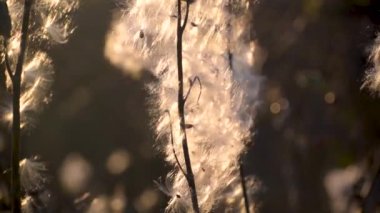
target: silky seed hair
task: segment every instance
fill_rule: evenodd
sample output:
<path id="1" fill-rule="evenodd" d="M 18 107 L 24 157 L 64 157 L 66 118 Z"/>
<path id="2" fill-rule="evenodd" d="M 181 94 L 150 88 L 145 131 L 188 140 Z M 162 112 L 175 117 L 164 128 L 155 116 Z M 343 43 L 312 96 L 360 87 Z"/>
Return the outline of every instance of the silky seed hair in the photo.
<path id="1" fill-rule="evenodd" d="M 199 203 L 202 212 L 208 212 L 220 202 L 224 202 L 229 194 L 225 188 L 239 179 L 239 159 L 247 149 L 247 144 L 252 136 L 253 119 L 259 91 L 260 77 L 254 73 L 256 42 L 251 36 L 251 3 L 247 0 L 199 0 L 191 1 L 188 24 L 183 35 L 183 51 L 184 89 L 186 97 L 185 112 L 188 143 Z M 180 121 L 177 109 L 178 103 L 178 85 L 176 52 L 177 32 L 177 1 L 133 0 L 124 2 L 125 7 L 113 22 L 106 39 L 105 55 L 111 63 L 120 68 L 129 76 L 134 77 L 141 75 L 142 70 L 147 69 L 158 79 L 147 86 L 151 96 L 151 109 L 154 119 L 154 126 L 157 136 L 157 146 L 165 155 L 165 159 L 173 168 L 160 187 L 171 198 L 166 208 L 167 212 L 191 212 L 192 207 L 187 180 L 179 167 L 185 168 L 181 140 Z M 180 165 L 176 162 L 174 151 L 178 157 Z M 186 10 L 184 2 L 183 15 Z M 173 144 L 170 142 L 173 135 Z"/>
<path id="2" fill-rule="evenodd" d="M 39 113 L 43 109 L 45 104 L 49 102 L 51 98 L 51 93 L 50 89 L 53 81 L 54 69 L 53 63 L 46 51 L 53 45 L 66 43 L 69 37 L 74 31 L 72 20 L 73 13 L 78 9 L 79 4 L 79 0 L 43 0 L 34 2 L 30 19 L 28 44 L 21 82 L 21 96 L 20 100 L 21 122 L 22 127 L 34 124 L 35 114 Z M 12 25 L 10 38 L 7 38 L 5 43 L 6 47 L 6 52 L 9 59 L 10 67 L 14 73 L 16 66 L 18 56 L 20 52 L 21 30 L 23 12 L 23 1 L 15 0 L 7 0 Z M 0 109 L 2 120 L 10 124 L 12 121 L 12 107 L 10 101 L 3 99 Z M 12 87 L 11 80 L 8 75 L 7 86 L 10 91 Z"/>

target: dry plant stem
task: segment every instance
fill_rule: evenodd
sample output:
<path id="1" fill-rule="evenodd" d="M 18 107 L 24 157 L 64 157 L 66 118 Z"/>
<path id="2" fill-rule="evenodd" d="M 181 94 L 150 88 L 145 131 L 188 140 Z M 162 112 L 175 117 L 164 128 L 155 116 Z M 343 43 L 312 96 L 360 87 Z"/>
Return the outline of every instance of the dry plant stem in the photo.
<path id="1" fill-rule="evenodd" d="M 246 213 L 250 213 L 249 204 L 248 196 L 246 186 L 245 178 L 245 174 L 243 166 L 243 164 L 241 161 L 240 166 L 240 173 L 242 189 L 243 194 L 244 198 L 244 202 L 246 211 Z"/>
<path id="2" fill-rule="evenodd" d="M 24 12 L 23 17 L 21 37 L 20 52 L 18 58 L 15 72 L 11 78 L 12 79 L 13 93 L 13 106 L 12 139 L 12 154 L 11 165 L 12 167 L 11 174 L 12 204 L 12 213 L 21 213 L 21 195 L 20 176 L 19 172 L 20 150 L 20 110 L 21 76 L 27 47 L 28 33 L 28 29 L 30 18 L 31 9 L 33 0 L 25 0 L 24 5 Z"/>
<path id="3" fill-rule="evenodd" d="M 190 155 L 187 140 L 186 130 L 185 113 L 184 107 L 185 105 L 183 75 L 182 52 L 182 41 L 183 33 L 185 29 L 187 22 L 189 10 L 189 2 L 186 2 L 186 12 L 183 25 L 181 23 L 182 19 L 182 15 L 181 6 L 182 0 L 178 0 L 178 7 L 177 36 L 177 54 L 178 76 L 178 111 L 180 119 L 180 126 L 182 137 L 182 145 L 184 156 L 186 168 L 186 178 L 189 186 L 193 208 L 194 212 L 200 213 L 200 211 L 197 197 L 196 186 L 192 169 L 191 164 Z"/>

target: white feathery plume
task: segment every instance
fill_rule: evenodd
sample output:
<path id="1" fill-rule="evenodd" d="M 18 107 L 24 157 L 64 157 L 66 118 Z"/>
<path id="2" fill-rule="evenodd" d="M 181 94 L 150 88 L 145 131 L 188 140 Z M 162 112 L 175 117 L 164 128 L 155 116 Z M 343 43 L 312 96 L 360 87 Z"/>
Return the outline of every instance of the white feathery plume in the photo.
<path id="1" fill-rule="evenodd" d="M 32 115 L 41 111 L 45 103 L 49 102 L 51 95 L 50 90 L 53 79 L 54 70 L 51 58 L 44 52 L 52 45 L 66 43 L 70 34 L 74 31 L 71 22 L 71 15 L 79 7 L 79 0 L 42 0 L 34 2 L 31 14 L 29 30 L 29 37 L 28 44 L 21 82 L 21 95 L 20 100 L 21 122 L 22 127 L 31 123 Z M 18 56 L 20 51 L 21 33 L 21 28 L 23 12 L 23 1 L 15 0 L 8 0 L 7 3 L 12 23 L 12 35 L 7 42 L 7 52 L 11 69 L 14 71 L 16 66 Z M 11 103 L 3 103 L 0 111 L 6 114 L 1 115 L 7 123 L 12 123 L 12 108 Z M 12 89 L 12 84 L 8 75 L 8 88 Z"/>
<path id="2" fill-rule="evenodd" d="M 373 45 L 371 51 L 369 58 L 369 61 L 372 65 L 371 69 L 367 71 L 363 87 L 366 87 L 375 92 L 376 92 L 380 91 L 380 34 L 375 40 Z"/>
<path id="3" fill-rule="evenodd" d="M 252 73 L 254 62 L 254 53 L 257 46 L 250 35 L 251 13 L 250 9 L 251 3 L 247 0 L 196 0 L 191 2 L 188 24 L 183 36 L 183 58 L 184 80 L 188 79 L 184 86 L 186 97 L 185 114 L 187 125 L 187 135 L 192 167 L 195 178 L 198 199 L 202 212 L 209 212 L 219 202 L 224 201 L 228 193 L 223 193 L 228 185 L 240 179 L 238 169 L 240 156 L 247 150 L 246 146 L 252 135 L 251 131 L 260 78 Z M 157 83 L 149 85 L 150 91 L 154 98 L 153 104 L 154 114 L 157 118 L 155 126 L 158 137 L 166 138 L 160 147 L 166 156 L 166 161 L 176 168 L 168 177 L 170 185 L 165 187 L 165 192 L 173 197 L 168 203 L 167 211 L 172 212 L 185 209 L 191 211 L 190 193 L 186 178 L 181 172 L 173 153 L 174 148 L 183 169 L 184 163 L 181 140 L 180 121 L 177 109 L 178 84 L 176 51 L 177 31 L 177 1 L 133 0 L 126 3 L 126 7 L 119 19 L 115 20 L 107 37 L 105 55 L 112 63 L 133 75 L 142 68 L 149 69 L 158 79 Z M 174 146 L 170 141 L 171 131 L 173 135 Z"/>
<path id="4" fill-rule="evenodd" d="M 32 197 L 33 196 L 27 196 L 23 198 L 21 202 L 21 207 L 22 213 L 33 213 L 34 211 L 34 201 Z"/>
<path id="5" fill-rule="evenodd" d="M 26 158 L 20 161 L 20 179 L 21 185 L 23 189 L 26 193 L 34 192 L 40 190 L 44 188 L 47 182 L 47 178 L 46 175 L 47 169 L 44 163 L 37 160 L 37 158 L 29 159 Z"/>
<path id="6" fill-rule="evenodd" d="M 45 212 L 45 210 L 44 210 L 46 207 L 44 202 L 46 202 L 46 196 L 50 198 L 50 194 L 46 194 L 46 192 L 43 193 L 37 197 L 33 195 L 27 195 L 22 198 L 21 203 L 21 212 L 24 213 L 28 213 Z"/>

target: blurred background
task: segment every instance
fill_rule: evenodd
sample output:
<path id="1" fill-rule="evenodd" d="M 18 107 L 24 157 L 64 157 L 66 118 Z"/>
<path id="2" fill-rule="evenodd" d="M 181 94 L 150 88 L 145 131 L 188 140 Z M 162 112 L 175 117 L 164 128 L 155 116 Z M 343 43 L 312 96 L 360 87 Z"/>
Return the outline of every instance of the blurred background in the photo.
<path id="1" fill-rule="evenodd" d="M 254 175 L 261 181 L 261 189 L 256 199 L 260 212 L 270 213 L 315 212 L 353 212 L 367 194 L 379 164 L 380 120 L 380 98 L 361 88 L 365 72 L 370 66 L 366 61 L 380 21 L 380 5 L 374 0 L 260 0 L 255 3 L 254 16 L 255 34 L 263 50 L 264 62 L 260 73 L 264 77 L 262 99 L 256 120 L 254 143 L 245 160 L 246 173 Z M 119 5 L 114 1 L 94 0 L 83 0 L 74 21 L 78 28 L 67 45 L 53 47 L 50 52 L 55 64 L 55 82 L 53 86 L 53 100 L 39 117 L 35 127 L 24 133 L 22 148 L 23 156 L 30 157 L 37 155 L 47 164 L 49 171 L 49 211 L 66 213 L 83 212 L 92 203 L 93 212 L 163 212 L 168 198 L 159 191 L 153 181 L 163 177 L 170 170 L 154 147 L 154 135 L 151 129 L 146 100 L 148 96 L 143 85 L 154 79 L 147 73 L 138 80 L 127 77 L 104 59 L 103 50 L 106 34 L 112 19 L 112 14 Z M 9 143 L 1 142 L 1 155 L 6 156 L 9 150 Z"/>

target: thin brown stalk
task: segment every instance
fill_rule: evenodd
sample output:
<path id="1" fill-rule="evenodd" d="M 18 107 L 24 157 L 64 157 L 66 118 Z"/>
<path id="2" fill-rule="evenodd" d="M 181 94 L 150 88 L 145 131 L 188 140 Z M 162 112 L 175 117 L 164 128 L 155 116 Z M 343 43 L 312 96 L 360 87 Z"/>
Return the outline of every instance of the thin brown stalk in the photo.
<path id="1" fill-rule="evenodd" d="M 189 7 L 190 3 L 186 0 L 186 12 L 183 25 L 182 24 L 182 8 L 181 6 L 182 0 L 178 0 L 178 7 L 177 36 L 177 55 L 178 77 L 178 111 L 180 119 L 180 126 L 182 137 L 182 146 L 184 155 L 186 170 L 186 179 L 188 183 L 191 195 L 191 199 L 194 212 L 200 213 L 200 209 L 199 207 L 194 176 L 192 169 L 186 132 L 185 110 L 184 108 L 185 104 L 184 91 L 183 68 L 182 59 L 183 61 L 182 52 L 182 40 L 184 31 L 187 23 L 189 11 Z"/>
<path id="2" fill-rule="evenodd" d="M 18 58 L 15 72 L 11 78 L 12 79 L 13 93 L 13 111 L 12 134 L 12 151 L 11 168 L 12 166 L 11 175 L 12 207 L 12 213 L 21 213 L 21 189 L 19 169 L 20 153 L 20 135 L 21 131 L 20 126 L 21 126 L 20 115 L 20 106 L 21 84 L 21 76 L 26 53 L 28 37 L 28 30 L 29 26 L 31 9 L 33 0 L 25 0 L 24 5 L 24 11 L 23 16 L 20 48 L 20 52 Z"/>
<path id="3" fill-rule="evenodd" d="M 245 177 L 245 173 L 242 161 L 240 164 L 240 171 L 241 183 L 242 189 L 244 200 L 245 207 L 246 213 L 250 213 L 249 204 L 248 194 L 247 191 Z"/>

